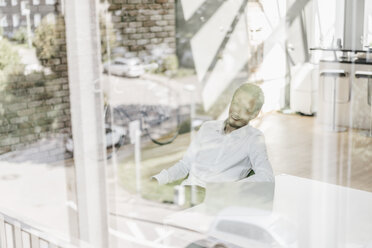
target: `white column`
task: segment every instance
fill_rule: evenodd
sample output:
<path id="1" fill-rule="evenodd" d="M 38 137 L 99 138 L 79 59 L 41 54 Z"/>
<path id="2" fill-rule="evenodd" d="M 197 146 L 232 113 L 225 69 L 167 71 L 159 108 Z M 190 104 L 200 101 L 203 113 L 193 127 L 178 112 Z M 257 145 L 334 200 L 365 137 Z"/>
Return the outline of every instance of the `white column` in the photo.
<path id="1" fill-rule="evenodd" d="M 100 73 L 101 72 L 99 31 L 98 18 L 98 0 L 65 0 L 65 16 L 68 60 L 71 108 L 72 129 L 74 144 L 74 154 L 76 177 L 77 205 L 79 226 L 79 239 L 83 240 L 89 243 L 94 247 L 109 247 L 108 242 L 108 221 L 106 187 L 106 148 L 104 132 L 103 101 Z"/>

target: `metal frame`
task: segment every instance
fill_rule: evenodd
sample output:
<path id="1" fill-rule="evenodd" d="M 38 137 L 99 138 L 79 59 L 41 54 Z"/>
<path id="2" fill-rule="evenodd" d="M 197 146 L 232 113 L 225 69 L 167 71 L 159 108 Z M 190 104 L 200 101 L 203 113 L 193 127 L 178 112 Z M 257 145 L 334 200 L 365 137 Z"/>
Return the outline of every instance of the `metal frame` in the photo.
<path id="1" fill-rule="evenodd" d="M 323 77 L 323 83 L 322 87 L 323 87 L 322 93 L 322 97 L 324 102 L 332 103 L 332 131 L 344 131 L 347 129 L 340 127 L 336 127 L 336 103 L 348 103 L 350 100 L 351 96 L 350 83 L 349 84 L 349 89 L 348 100 L 346 101 L 337 101 L 336 97 L 337 91 L 337 78 L 340 77 L 345 77 L 349 74 L 343 70 L 325 70 L 321 72 L 320 71 L 320 76 Z M 327 101 L 324 97 L 324 84 L 325 86 L 324 79 L 326 77 L 331 77 L 334 79 L 333 82 L 332 101 Z"/>
<path id="2" fill-rule="evenodd" d="M 358 78 L 366 78 L 367 80 L 367 103 L 370 107 L 370 127 L 369 131 L 366 135 L 369 137 L 372 137 L 372 108 L 371 104 L 372 92 L 371 94 L 372 88 L 372 81 L 369 79 L 372 79 L 372 72 L 355 71 L 355 77 Z M 366 133 L 364 132 L 363 132 L 364 134 Z"/>

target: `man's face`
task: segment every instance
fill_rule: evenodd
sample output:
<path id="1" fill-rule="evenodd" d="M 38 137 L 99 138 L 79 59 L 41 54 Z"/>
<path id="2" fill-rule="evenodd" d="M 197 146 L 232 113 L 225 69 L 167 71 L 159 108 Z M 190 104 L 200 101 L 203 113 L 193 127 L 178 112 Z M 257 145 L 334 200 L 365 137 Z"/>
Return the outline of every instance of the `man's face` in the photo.
<path id="1" fill-rule="evenodd" d="M 234 96 L 231 103 L 230 107 L 229 112 L 228 122 L 231 127 L 237 128 L 242 127 L 248 124 L 250 120 L 254 119 L 257 115 L 258 113 L 255 109 L 256 99 L 250 94 L 246 92 L 242 91 L 237 91 Z"/>

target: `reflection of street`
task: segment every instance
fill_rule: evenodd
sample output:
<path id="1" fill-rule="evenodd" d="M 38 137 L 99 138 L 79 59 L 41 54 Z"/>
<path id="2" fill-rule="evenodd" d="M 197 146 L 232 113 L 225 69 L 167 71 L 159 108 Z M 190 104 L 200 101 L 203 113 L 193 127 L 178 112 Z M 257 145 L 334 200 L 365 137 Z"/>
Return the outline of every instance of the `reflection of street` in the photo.
<path id="1" fill-rule="evenodd" d="M 168 78 L 164 76 L 146 74 L 139 78 L 128 78 L 112 76 L 108 76 L 104 74 L 103 77 L 103 89 L 110 104 L 114 107 L 118 105 L 129 105 L 133 104 L 148 105 L 166 105 L 174 106 L 191 104 L 193 95 L 189 91 L 185 90 L 185 85 L 190 84 L 197 86 L 197 80 L 195 76 L 191 76 L 177 80 Z M 200 96 L 197 96 L 197 103 Z"/>
<path id="2" fill-rule="evenodd" d="M 106 122 L 113 121 L 116 125 L 129 127 L 129 122 L 136 120 L 141 120 L 142 138 L 142 142 L 147 142 L 153 139 L 163 138 L 162 142 L 171 141 L 175 136 L 180 124 L 190 118 L 190 105 L 194 102 L 200 102 L 200 95 L 187 89 L 192 85 L 196 88 L 198 87 L 196 76 L 190 76 L 181 78 L 173 79 L 163 76 L 151 74 L 145 74 L 138 78 L 129 78 L 104 75 L 103 76 L 103 86 L 106 102 L 110 107 L 106 113 Z M 125 143 L 129 143 L 129 138 L 128 136 Z M 113 120 L 109 118 L 113 112 Z M 124 149 L 120 149 L 119 153 L 122 153 Z M 163 136 L 167 135 L 167 139 Z"/>

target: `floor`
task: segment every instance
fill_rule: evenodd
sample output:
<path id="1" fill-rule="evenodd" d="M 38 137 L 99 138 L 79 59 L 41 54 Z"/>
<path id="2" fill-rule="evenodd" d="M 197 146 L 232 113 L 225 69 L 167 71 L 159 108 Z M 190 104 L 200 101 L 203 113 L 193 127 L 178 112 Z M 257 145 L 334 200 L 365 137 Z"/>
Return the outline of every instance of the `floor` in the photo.
<path id="1" fill-rule="evenodd" d="M 360 130 L 349 130 L 345 132 L 335 133 L 326 131 L 326 128 L 317 123 L 316 117 L 311 117 L 296 115 L 288 115 L 277 113 L 266 114 L 260 121 L 254 124 L 264 132 L 269 156 L 271 162 L 276 175 L 282 174 L 288 174 L 322 181 L 372 192 L 372 138 L 367 137 L 360 134 Z"/>

